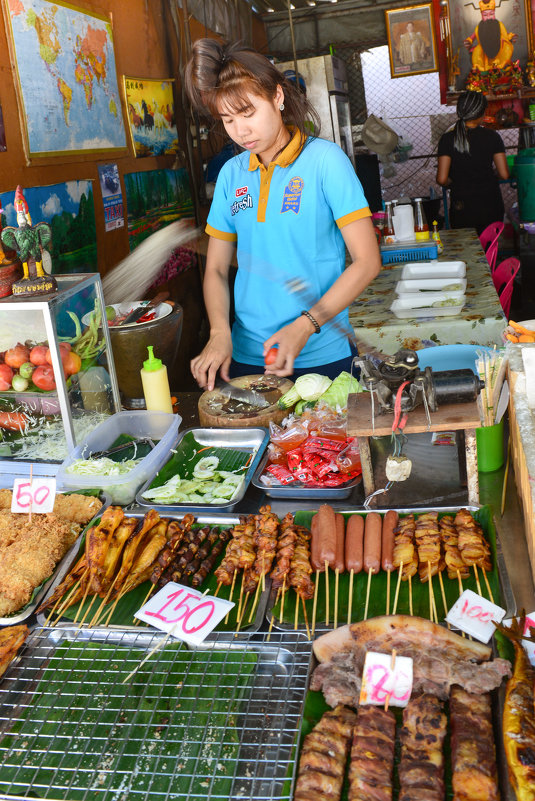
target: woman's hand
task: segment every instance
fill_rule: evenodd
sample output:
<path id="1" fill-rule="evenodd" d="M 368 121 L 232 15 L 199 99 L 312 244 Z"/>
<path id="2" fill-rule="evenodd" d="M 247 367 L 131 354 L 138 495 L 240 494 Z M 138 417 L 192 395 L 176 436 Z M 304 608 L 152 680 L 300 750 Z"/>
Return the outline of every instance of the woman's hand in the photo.
<path id="1" fill-rule="evenodd" d="M 191 371 L 198 384 L 202 389 L 211 390 L 214 388 L 215 381 L 218 369 L 223 380 L 229 381 L 229 370 L 232 354 L 232 342 L 230 332 L 226 333 L 215 333 L 211 335 L 207 344 L 201 353 L 191 361 Z"/>
<path id="2" fill-rule="evenodd" d="M 307 342 L 309 337 L 315 330 L 311 322 L 306 317 L 302 316 L 282 328 L 264 342 L 263 358 L 273 346 L 277 346 L 278 352 L 276 360 L 265 367 L 265 372 L 283 377 L 293 374 L 295 360 Z"/>

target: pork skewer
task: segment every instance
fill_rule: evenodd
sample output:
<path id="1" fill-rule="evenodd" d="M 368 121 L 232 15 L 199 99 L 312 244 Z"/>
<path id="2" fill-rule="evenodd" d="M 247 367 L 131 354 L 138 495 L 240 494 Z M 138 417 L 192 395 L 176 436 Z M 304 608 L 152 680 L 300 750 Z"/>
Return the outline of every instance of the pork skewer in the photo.
<path id="1" fill-rule="evenodd" d="M 458 686 L 454 686 L 451 691 L 449 706 L 450 710 L 452 769 L 452 784 L 456 801 L 499 801 L 497 769 L 490 694 L 477 695 L 466 691 Z"/>
<path id="2" fill-rule="evenodd" d="M 410 700 L 403 713 L 403 724 L 400 735 L 401 743 L 401 758 L 398 770 L 400 784 L 399 801 L 412 801 L 425 798 L 425 801 L 445 801 L 443 741 L 446 735 L 447 719 L 439 699 L 432 695 L 426 693 Z"/>
<path id="3" fill-rule="evenodd" d="M 393 772 L 396 722 L 393 713 L 376 706 L 360 706 L 354 731 L 350 757 L 348 801 L 392 801 L 392 776 Z"/>
<path id="4" fill-rule="evenodd" d="M 409 594 L 410 612 L 412 615 L 412 591 L 410 583 L 412 576 L 416 574 L 418 567 L 418 557 L 416 552 L 414 539 L 415 533 L 415 523 L 414 516 L 412 513 L 398 520 L 398 524 L 394 532 L 394 544 L 393 559 L 394 569 L 399 570 L 398 579 L 398 583 L 394 605 L 393 614 L 396 614 L 397 604 L 397 600 L 400 580 L 409 581 Z"/>

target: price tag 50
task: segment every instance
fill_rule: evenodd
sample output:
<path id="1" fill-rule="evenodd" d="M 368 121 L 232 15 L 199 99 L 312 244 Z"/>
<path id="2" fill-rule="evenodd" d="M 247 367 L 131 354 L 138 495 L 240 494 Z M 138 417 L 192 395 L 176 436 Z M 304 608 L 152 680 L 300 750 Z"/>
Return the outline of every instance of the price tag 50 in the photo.
<path id="1" fill-rule="evenodd" d="M 175 637 L 194 645 L 199 645 L 223 618 L 235 604 L 219 598 L 203 595 L 190 588 L 174 582 L 169 582 L 134 615 L 140 619 L 159 629 L 170 633 Z"/>
<path id="2" fill-rule="evenodd" d="M 54 507 L 56 488 L 56 479 L 47 477 L 39 477 L 31 480 L 27 479 L 14 479 L 11 512 L 29 514 L 30 512 L 42 514 L 52 512 Z"/>

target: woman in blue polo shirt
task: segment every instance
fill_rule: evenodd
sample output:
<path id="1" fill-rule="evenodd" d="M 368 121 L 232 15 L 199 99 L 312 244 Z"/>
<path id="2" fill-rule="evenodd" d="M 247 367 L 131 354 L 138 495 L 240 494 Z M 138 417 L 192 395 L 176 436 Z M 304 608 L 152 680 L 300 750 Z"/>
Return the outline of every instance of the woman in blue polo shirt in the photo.
<path id="1" fill-rule="evenodd" d="M 186 87 L 193 106 L 221 120 L 228 135 L 243 151 L 225 163 L 219 174 L 206 227 L 209 238 L 203 291 L 210 325 L 210 338 L 202 353 L 191 362 L 192 373 L 201 387 L 212 390 L 218 370 L 223 379 L 258 372 L 269 349 L 277 347 L 277 358 L 265 371 L 281 376 L 294 376 L 313 371 L 334 377 L 351 364 L 348 307 L 380 271 L 380 256 L 366 200 L 350 160 L 336 144 L 307 134 L 307 121 L 312 120 L 317 131 L 320 122 L 305 97 L 266 57 L 240 44 L 224 45 L 213 39 L 199 39 L 193 44 L 193 54 L 186 70 Z M 229 321 L 229 270 L 236 245 L 238 268 L 234 290 L 235 320 L 231 333 Z M 345 247 L 352 261 L 345 269 Z"/>

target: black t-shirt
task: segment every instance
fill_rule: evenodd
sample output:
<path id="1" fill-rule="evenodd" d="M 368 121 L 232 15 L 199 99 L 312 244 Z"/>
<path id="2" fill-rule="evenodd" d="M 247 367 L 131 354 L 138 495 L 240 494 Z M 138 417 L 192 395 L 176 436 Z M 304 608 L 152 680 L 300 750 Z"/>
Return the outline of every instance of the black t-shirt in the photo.
<path id="1" fill-rule="evenodd" d="M 449 131 L 440 138 L 438 149 L 438 156 L 449 156 L 451 160 L 450 174 L 452 195 L 463 196 L 478 194 L 497 188 L 498 184 L 498 179 L 493 167 L 493 157 L 495 153 L 505 153 L 505 148 L 502 138 L 496 131 L 482 127 L 466 129 L 470 148 L 470 154 L 461 153 L 453 148 L 454 131 Z"/>

